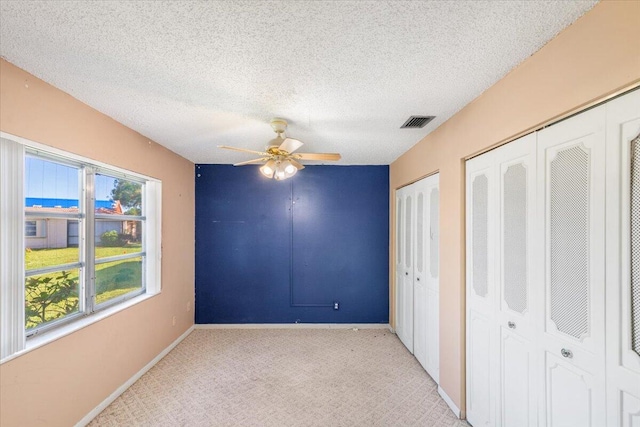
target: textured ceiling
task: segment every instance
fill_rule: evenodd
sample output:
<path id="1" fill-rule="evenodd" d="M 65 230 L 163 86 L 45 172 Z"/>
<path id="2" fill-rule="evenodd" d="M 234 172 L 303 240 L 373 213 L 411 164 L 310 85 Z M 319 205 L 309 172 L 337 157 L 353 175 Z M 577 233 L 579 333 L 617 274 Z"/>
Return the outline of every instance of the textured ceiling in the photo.
<path id="1" fill-rule="evenodd" d="M 300 151 L 339 152 L 344 156 L 340 164 L 389 164 L 597 3 L 593 1 L 433 1 L 424 2 L 344 1 L 205 2 L 179 1 L 5 1 L 0 2 L 0 56 L 196 163 L 230 163 L 247 159 L 251 156 L 215 148 L 219 143 L 261 150 L 274 135 L 267 122 L 274 116 L 290 121 L 288 135 L 306 142 Z M 398 129 L 412 114 L 438 116 L 424 129 Z"/>

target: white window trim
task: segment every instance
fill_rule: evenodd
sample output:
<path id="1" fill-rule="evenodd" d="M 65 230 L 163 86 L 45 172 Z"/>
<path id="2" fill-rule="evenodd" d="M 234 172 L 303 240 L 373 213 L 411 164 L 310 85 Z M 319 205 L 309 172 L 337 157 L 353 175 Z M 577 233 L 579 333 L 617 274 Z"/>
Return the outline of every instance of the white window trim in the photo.
<path id="1" fill-rule="evenodd" d="M 162 182 L 156 179 L 38 143 L 4 132 L 0 133 L 0 182 L 0 364 L 6 362 L 148 299 L 161 292 L 161 204 Z M 146 215 L 146 261 L 147 267 L 144 272 L 146 289 L 143 293 L 79 318 L 26 339 L 24 314 L 24 286 L 15 286 L 16 283 L 24 284 L 25 277 L 24 262 L 24 219 L 24 159 L 27 148 L 34 151 L 40 156 L 66 159 L 107 171 L 111 176 L 115 173 L 117 177 L 145 182 L 144 205 L 147 212 L 154 212 L 154 215 Z"/>
<path id="2" fill-rule="evenodd" d="M 15 286 L 16 283 L 24 284 L 24 192 L 23 185 L 16 185 L 15 177 L 24 176 L 24 146 L 15 142 L 3 139 L 4 135 L 0 134 L 0 194 L 0 360 L 23 349 L 26 341 L 24 329 L 24 295 L 25 291 L 24 286 Z"/>

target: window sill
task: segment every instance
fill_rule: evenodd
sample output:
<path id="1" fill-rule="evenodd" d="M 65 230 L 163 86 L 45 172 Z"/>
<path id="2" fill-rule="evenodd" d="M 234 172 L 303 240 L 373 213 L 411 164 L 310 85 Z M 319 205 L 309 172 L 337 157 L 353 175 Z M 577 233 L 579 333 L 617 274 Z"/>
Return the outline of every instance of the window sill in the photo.
<path id="1" fill-rule="evenodd" d="M 65 325 L 27 339 L 25 349 L 17 352 L 6 357 L 0 361 L 0 365 L 23 355 L 29 352 L 73 333 L 119 312 L 138 304 L 159 294 L 159 293 L 150 294 L 146 293 L 121 303 L 105 309 Z"/>

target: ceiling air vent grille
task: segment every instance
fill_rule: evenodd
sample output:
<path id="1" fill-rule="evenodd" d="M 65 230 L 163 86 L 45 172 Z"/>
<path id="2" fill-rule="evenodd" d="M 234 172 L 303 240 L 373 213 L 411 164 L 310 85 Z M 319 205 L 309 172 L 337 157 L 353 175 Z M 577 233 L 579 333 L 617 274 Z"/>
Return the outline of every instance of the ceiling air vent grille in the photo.
<path id="1" fill-rule="evenodd" d="M 436 116 L 412 116 L 399 128 L 423 128 L 427 124 L 433 120 Z"/>

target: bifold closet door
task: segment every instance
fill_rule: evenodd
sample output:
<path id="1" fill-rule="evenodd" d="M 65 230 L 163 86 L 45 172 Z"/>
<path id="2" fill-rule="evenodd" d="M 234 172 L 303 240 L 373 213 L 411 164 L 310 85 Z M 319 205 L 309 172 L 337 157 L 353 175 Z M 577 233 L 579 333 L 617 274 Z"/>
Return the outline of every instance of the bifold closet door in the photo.
<path id="1" fill-rule="evenodd" d="M 606 195 L 607 217 L 606 239 L 607 275 L 606 303 L 607 377 L 607 421 L 609 426 L 634 427 L 640 426 L 640 90 L 607 103 L 607 188 Z"/>
<path id="2" fill-rule="evenodd" d="M 533 426 L 537 423 L 535 384 L 535 335 L 532 306 L 533 294 L 532 278 L 535 200 L 535 135 L 529 135 L 507 145 L 484 154 L 467 162 L 467 389 L 467 418 L 473 426 Z"/>
<path id="3" fill-rule="evenodd" d="M 396 269 L 396 334 L 411 353 L 413 353 L 414 288 L 413 284 L 414 274 L 413 252 L 414 238 L 414 192 L 412 188 L 407 187 L 397 190 L 396 231 L 397 260 Z"/>
<path id="4" fill-rule="evenodd" d="M 439 288 L 438 282 L 439 244 L 438 232 L 439 222 L 439 178 L 437 174 L 418 181 L 410 186 L 414 191 L 416 205 L 415 218 L 416 224 L 415 228 L 414 297 L 414 354 L 417 359 L 437 383 L 439 379 Z"/>
<path id="5" fill-rule="evenodd" d="M 605 135 L 606 111 L 604 105 L 585 112 L 538 132 L 537 153 L 538 211 L 540 246 L 538 252 L 541 256 L 536 270 L 542 272 L 539 308 L 541 330 L 538 341 L 542 366 L 540 394 L 541 426 L 605 426 L 605 313 L 604 309 L 605 257 Z"/>
<path id="6" fill-rule="evenodd" d="M 439 383 L 439 300 L 439 254 L 440 250 L 439 241 L 439 211 L 440 207 L 439 174 L 429 177 L 431 184 L 427 193 L 429 219 L 424 230 L 425 246 L 427 254 L 425 262 L 427 266 L 427 309 L 428 313 L 427 320 L 427 359 L 425 368 L 434 380 Z"/>
<path id="7" fill-rule="evenodd" d="M 467 421 L 476 427 L 495 425 L 496 405 L 499 366 L 497 357 L 496 316 L 497 288 L 495 284 L 495 231 L 497 212 L 494 193 L 497 187 L 497 175 L 492 152 L 466 161 L 466 262 L 466 300 L 467 314 L 466 323 Z"/>
<path id="8" fill-rule="evenodd" d="M 536 390 L 535 314 L 533 304 L 535 290 L 533 286 L 534 242 L 536 235 L 534 231 L 536 192 L 535 178 L 536 168 L 536 136 L 531 134 L 495 150 L 499 189 L 496 193 L 498 209 L 496 232 L 496 279 L 499 300 L 496 307 L 499 371 L 496 407 L 497 411 L 496 426 L 533 427 L 537 425 Z"/>

